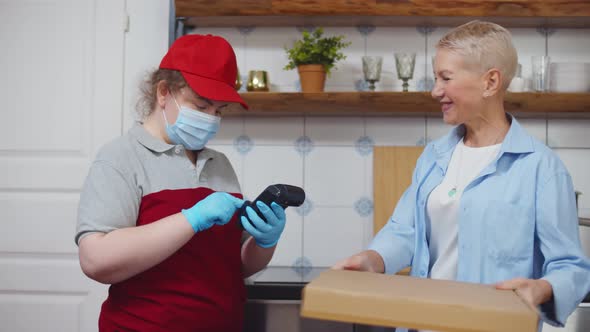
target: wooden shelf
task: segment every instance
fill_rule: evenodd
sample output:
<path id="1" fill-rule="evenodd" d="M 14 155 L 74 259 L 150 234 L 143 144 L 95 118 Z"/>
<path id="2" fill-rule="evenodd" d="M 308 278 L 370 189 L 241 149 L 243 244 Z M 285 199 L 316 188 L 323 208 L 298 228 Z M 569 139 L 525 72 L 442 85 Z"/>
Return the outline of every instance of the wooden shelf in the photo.
<path id="1" fill-rule="evenodd" d="M 184 17 L 186 26 L 218 26 L 222 27 L 249 26 L 349 26 L 364 25 L 387 26 L 416 26 L 420 25 L 443 26 L 456 26 L 473 19 L 481 18 L 493 21 L 508 27 L 554 27 L 583 28 L 590 27 L 590 1 L 542 0 L 486 1 L 471 0 L 440 2 L 442 1 L 392 0 L 343 0 L 335 1 L 313 0 L 219 0 L 214 2 L 207 0 L 175 0 L 176 17 Z"/>
<path id="2" fill-rule="evenodd" d="M 246 116 L 255 115 L 274 116 L 297 115 L 408 115 L 422 116 L 427 115 L 441 115 L 440 104 L 432 98 L 429 92 L 335 92 L 313 93 L 259 92 L 248 92 L 240 94 L 245 102 L 250 106 L 250 110 L 235 109 L 224 112 L 224 116 Z M 590 118 L 590 93 L 530 93 L 508 93 L 505 106 L 507 111 L 525 117 Z"/>

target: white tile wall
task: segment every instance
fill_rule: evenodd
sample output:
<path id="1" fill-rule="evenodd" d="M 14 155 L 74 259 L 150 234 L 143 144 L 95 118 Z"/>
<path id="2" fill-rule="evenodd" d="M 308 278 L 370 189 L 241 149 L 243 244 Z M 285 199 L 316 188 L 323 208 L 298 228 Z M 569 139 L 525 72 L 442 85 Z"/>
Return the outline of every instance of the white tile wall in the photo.
<path id="1" fill-rule="evenodd" d="M 358 154 L 356 150 L 351 147 L 315 147 L 313 151 L 306 157 L 305 164 L 305 187 L 315 205 L 340 206 L 352 206 L 361 196 L 366 195 L 364 183 L 365 179 L 363 172 L 364 170 L 364 157 Z"/>
<path id="2" fill-rule="evenodd" d="M 547 120 L 543 119 L 527 118 L 517 118 L 517 119 L 527 132 L 541 142 L 547 145 Z"/>
<path id="3" fill-rule="evenodd" d="M 283 67 L 289 62 L 284 47 L 286 46 L 290 47 L 294 41 L 298 39 L 300 35 L 298 31 L 292 27 L 276 27 L 272 28 L 257 28 L 246 36 L 246 67 L 243 72 L 247 74 L 249 70 L 267 70 L 272 91 L 294 91 L 295 84 L 298 80 L 298 75 L 296 70 L 284 71 Z"/>
<path id="4" fill-rule="evenodd" d="M 548 134 L 550 138 L 549 145 L 554 148 L 590 148 L 590 120 L 582 119 L 577 119 L 573 120 L 567 119 L 550 119 L 548 122 Z"/>
<path id="5" fill-rule="evenodd" d="M 299 117 L 251 117 L 246 119 L 245 123 L 244 132 L 250 138 L 255 141 L 256 145 L 278 145 L 292 147 L 297 138 L 301 137 L 304 133 L 303 118 Z"/>
<path id="6" fill-rule="evenodd" d="M 295 263 L 297 259 L 303 256 L 303 217 L 298 214 L 294 208 L 290 207 L 286 209 L 287 222 L 270 264 L 274 266 L 291 266 Z"/>
<path id="7" fill-rule="evenodd" d="M 363 168 L 364 176 L 364 191 L 367 197 L 371 198 L 372 201 L 374 197 L 373 186 L 373 155 L 371 152 L 371 154 L 365 157 L 364 160 L 364 170 Z M 372 233 L 372 215 L 371 218 L 371 226 L 370 224 L 371 230 L 370 230 Z"/>
<path id="8" fill-rule="evenodd" d="M 564 163 L 572 178 L 575 190 L 582 192 L 582 194 L 579 198 L 579 208 L 584 209 L 590 209 L 590 149 L 553 149 L 555 151 Z"/>
<path id="9" fill-rule="evenodd" d="M 590 62 L 590 40 L 589 36 L 590 32 L 588 29 L 558 29 L 548 38 L 548 50 L 552 62 Z"/>
<path id="10" fill-rule="evenodd" d="M 452 127 L 443 123 L 441 116 L 415 117 L 339 117 L 307 116 L 303 117 L 250 117 L 224 118 L 220 131 L 210 146 L 225 153 L 232 163 L 240 180 L 246 197 L 252 199 L 269 184 L 280 182 L 304 187 L 312 205 L 307 214 L 301 215 L 299 209 L 289 208 L 287 226 L 271 265 L 292 265 L 303 256 L 314 266 L 329 266 L 338 260 L 364 248 L 372 237 L 372 213 L 361 217 L 354 207 L 356 202 L 363 197 L 372 200 L 372 152 L 359 153 L 355 144 L 359 138 L 366 136 L 376 145 L 396 145 L 417 146 L 447 134 Z M 364 37 L 356 27 L 324 29 L 327 35 L 344 34 L 352 44 L 345 51 L 347 57 L 327 81 L 327 91 L 354 91 L 358 80 L 362 79 L 361 57 L 366 54 L 383 56 L 382 80 L 377 84 L 377 91 L 401 90 L 401 81 L 397 79 L 393 53 L 400 51 L 418 53 L 415 74 L 409 89 L 417 90 L 417 79 L 426 75 L 432 79 L 431 57 L 435 54 L 434 44 L 450 29 L 437 27 L 430 35 L 423 36 L 414 28 L 394 28 L 378 27 Z M 257 28 L 245 35 L 235 28 L 202 28 L 194 32 L 219 34 L 227 38 L 234 47 L 242 75 L 246 77 L 248 70 L 261 69 L 268 71 L 273 90 L 297 91 L 298 73 L 281 69 L 288 62 L 283 46 L 290 46 L 301 34 L 295 27 L 280 28 Z M 570 171 L 576 188 L 584 193 L 580 198 L 580 214 L 590 218 L 590 120 L 537 119 L 521 118 L 520 122 L 531 135 L 553 147 Z M 590 61 L 590 30 L 558 30 L 548 38 L 548 52 L 553 61 Z M 530 56 L 545 54 L 545 37 L 534 29 L 511 29 L 522 67 L 523 78 L 531 78 Z M 311 140 L 313 146 L 308 153 L 296 151 L 295 142 L 305 135 Z M 251 145 L 239 152 L 235 139 L 243 135 Z M 586 230 L 581 235 L 586 251 L 590 251 L 590 231 Z"/>
<path id="11" fill-rule="evenodd" d="M 244 118 L 240 117 L 236 117 L 232 118 L 224 118 L 221 122 L 219 130 L 215 137 L 210 141 L 210 145 L 233 145 L 235 138 L 241 135 L 244 131 Z"/>
<path id="12" fill-rule="evenodd" d="M 452 128 L 452 126 L 447 124 L 443 121 L 442 117 L 428 116 L 430 117 L 426 117 L 426 128 L 427 142 L 433 141 L 446 135 Z"/>
<path id="13" fill-rule="evenodd" d="M 333 69 L 331 75 L 328 76 L 326 82 L 326 91 L 355 91 L 355 80 L 362 78 L 362 68 L 361 57 L 365 54 L 364 39 L 357 29 L 352 27 L 342 27 L 340 28 L 324 28 L 324 32 L 326 36 L 344 35 L 347 42 L 351 42 L 351 45 L 350 45 L 342 51 L 346 56 L 346 58 L 336 64 L 336 70 Z"/>
<path id="14" fill-rule="evenodd" d="M 393 117 L 366 117 L 366 135 L 373 138 L 375 145 L 396 146 L 405 146 L 424 145 L 425 133 L 425 119 L 422 117 L 407 118 Z"/>
<path id="15" fill-rule="evenodd" d="M 254 199 L 269 185 L 278 183 L 289 184 L 301 187 L 303 186 L 303 161 L 301 155 L 296 152 L 293 148 L 287 148 L 280 146 L 259 146 L 255 144 L 253 148 L 247 155 L 244 160 L 244 167 L 242 185 L 242 189 L 245 195 L 249 199 Z"/>
<path id="16" fill-rule="evenodd" d="M 363 242 L 364 233 L 364 222 L 352 208 L 348 207 L 315 207 L 305 219 L 304 224 L 304 254 L 311 262 L 315 266 L 331 266 L 339 260 L 351 255 L 363 249 L 364 241 Z"/>
<path id="17" fill-rule="evenodd" d="M 316 146 L 353 146 L 355 141 L 359 138 L 364 135 L 363 120 L 361 117 L 307 117 L 305 124 L 305 135 L 309 137 L 312 140 Z"/>

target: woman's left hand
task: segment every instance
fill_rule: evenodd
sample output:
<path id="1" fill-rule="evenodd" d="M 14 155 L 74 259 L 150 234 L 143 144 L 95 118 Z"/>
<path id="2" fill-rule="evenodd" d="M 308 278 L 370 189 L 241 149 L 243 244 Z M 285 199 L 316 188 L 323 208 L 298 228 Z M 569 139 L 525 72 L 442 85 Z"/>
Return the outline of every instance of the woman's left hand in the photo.
<path id="1" fill-rule="evenodd" d="M 496 284 L 496 289 L 509 290 L 514 290 L 521 298 L 534 307 L 535 307 L 548 301 L 552 298 L 553 292 L 551 284 L 547 281 L 543 279 L 535 279 L 516 278 L 505 281 Z"/>

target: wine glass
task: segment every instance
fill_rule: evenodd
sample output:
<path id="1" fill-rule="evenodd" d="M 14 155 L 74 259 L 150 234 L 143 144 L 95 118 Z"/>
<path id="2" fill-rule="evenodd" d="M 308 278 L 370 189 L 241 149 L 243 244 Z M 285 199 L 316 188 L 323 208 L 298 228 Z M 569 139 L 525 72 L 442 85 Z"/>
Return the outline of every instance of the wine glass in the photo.
<path id="1" fill-rule="evenodd" d="M 363 56 L 362 59 L 364 78 L 369 84 L 369 90 L 374 91 L 375 89 L 375 82 L 378 82 L 380 79 L 381 70 L 382 66 L 382 56 Z"/>
<path id="2" fill-rule="evenodd" d="M 396 66 L 399 79 L 403 80 L 403 91 L 406 92 L 408 91 L 408 80 L 413 78 L 413 75 L 415 63 L 415 59 L 416 53 L 395 53 Z"/>

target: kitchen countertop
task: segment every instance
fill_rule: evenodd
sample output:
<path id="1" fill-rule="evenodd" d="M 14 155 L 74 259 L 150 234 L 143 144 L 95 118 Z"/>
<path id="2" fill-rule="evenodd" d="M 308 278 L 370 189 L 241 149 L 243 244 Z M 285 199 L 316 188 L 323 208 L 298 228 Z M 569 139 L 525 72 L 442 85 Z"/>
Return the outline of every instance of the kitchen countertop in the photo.
<path id="1" fill-rule="evenodd" d="M 306 268 L 295 268 L 283 266 L 284 267 L 269 267 L 254 275 L 247 279 L 246 284 L 248 300 L 252 301 L 273 300 L 292 300 L 297 301 L 301 300 L 301 292 L 304 286 L 310 281 L 317 277 L 320 273 L 328 268 L 324 267 Z"/>
<path id="2" fill-rule="evenodd" d="M 285 267 L 269 267 L 248 278 L 246 282 L 247 295 L 248 301 L 266 301 L 275 300 L 284 301 L 301 301 L 301 292 L 307 283 L 317 277 L 323 271 L 329 269 L 325 267 L 303 268 Z M 590 294 L 581 302 L 586 303 L 590 303 Z"/>

